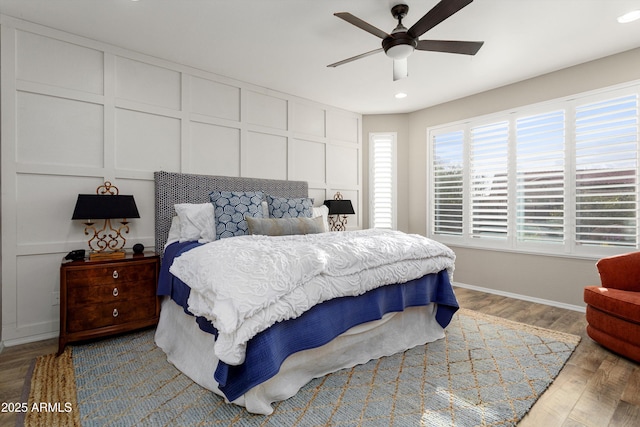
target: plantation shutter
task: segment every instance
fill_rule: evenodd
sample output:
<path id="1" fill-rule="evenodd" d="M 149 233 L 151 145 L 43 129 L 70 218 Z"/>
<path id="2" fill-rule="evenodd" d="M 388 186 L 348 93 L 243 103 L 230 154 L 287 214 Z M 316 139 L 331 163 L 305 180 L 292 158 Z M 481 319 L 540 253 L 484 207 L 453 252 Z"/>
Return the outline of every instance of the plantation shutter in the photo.
<path id="1" fill-rule="evenodd" d="M 464 131 L 455 131 L 434 136 L 433 141 L 433 210 L 434 220 L 433 229 L 435 234 L 446 235 L 462 235 L 463 231 L 463 178 L 464 166 L 463 161 Z"/>
<path id="2" fill-rule="evenodd" d="M 575 139 L 576 143 L 576 243 L 582 245 L 602 245 L 624 247 L 635 247 L 637 238 L 637 198 L 638 186 L 637 182 L 638 166 L 638 96 L 635 94 L 583 105 L 576 107 Z"/>
<path id="3" fill-rule="evenodd" d="M 470 186 L 472 215 L 471 220 L 471 233 L 473 237 L 488 237 L 506 239 L 508 222 L 508 149 L 509 123 L 506 121 L 497 123 L 471 128 Z"/>
<path id="4" fill-rule="evenodd" d="M 372 134 L 370 142 L 370 157 L 371 161 L 370 186 L 370 198 L 371 202 L 370 217 L 370 226 L 373 228 L 396 229 L 395 206 L 396 194 L 396 172 L 395 135 L 391 134 Z"/>
<path id="5" fill-rule="evenodd" d="M 543 114 L 521 118 L 516 121 L 516 142 L 517 158 L 516 173 L 517 177 L 516 190 L 516 220 L 517 240 L 522 241 L 551 242 L 562 243 L 564 238 L 565 194 L 565 111 L 556 111 Z"/>

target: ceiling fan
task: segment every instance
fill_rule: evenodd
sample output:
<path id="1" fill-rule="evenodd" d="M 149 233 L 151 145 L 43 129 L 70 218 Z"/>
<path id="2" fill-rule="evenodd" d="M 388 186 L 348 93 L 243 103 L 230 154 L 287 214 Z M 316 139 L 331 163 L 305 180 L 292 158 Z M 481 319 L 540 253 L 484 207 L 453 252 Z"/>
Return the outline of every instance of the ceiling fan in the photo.
<path id="1" fill-rule="evenodd" d="M 393 59 L 393 81 L 408 77 L 407 59 L 415 50 L 445 52 L 458 54 L 475 55 L 485 42 L 475 41 L 422 40 L 419 37 L 472 2 L 474 0 L 442 0 L 408 29 L 402 25 L 402 19 L 407 15 L 409 8 L 406 4 L 398 4 L 392 7 L 391 13 L 398 21 L 396 28 L 389 34 L 347 12 L 339 12 L 334 15 L 359 28 L 382 39 L 382 47 L 338 62 L 328 65 L 328 67 L 336 67 L 383 51 L 389 57 Z"/>

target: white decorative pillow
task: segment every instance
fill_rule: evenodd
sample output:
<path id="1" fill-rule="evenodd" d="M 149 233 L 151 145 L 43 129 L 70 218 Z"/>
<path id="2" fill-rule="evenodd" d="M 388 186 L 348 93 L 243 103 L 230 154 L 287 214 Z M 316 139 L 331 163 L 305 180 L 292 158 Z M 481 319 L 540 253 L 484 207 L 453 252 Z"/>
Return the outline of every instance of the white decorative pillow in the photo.
<path id="1" fill-rule="evenodd" d="M 178 216 L 174 216 L 172 219 L 171 226 L 168 234 L 167 241 L 165 245 L 165 249 L 171 244 L 180 241 L 180 231 L 181 233 L 180 225 L 180 221 Z"/>
<path id="2" fill-rule="evenodd" d="M 216 236 L 215 232 L 214 209 L 212 203 L 194 204 L 185 203 L 183 204 L 177 204 L 174 206 L 180 222 L 180 242 L 191 241 L 197 241 L 200 243 L 206 243 L 214 241 Z"/>
<path id="3" fill-rule="evenodd" d="M 329 231 L 328 220 L 328 207 L 324 205 L 322 205 L 317 207 L 313 207 L 312 214 L 312 218 L 321 217 L 322 217 L 323 220 L 324 232 L 328 232 Z"/>

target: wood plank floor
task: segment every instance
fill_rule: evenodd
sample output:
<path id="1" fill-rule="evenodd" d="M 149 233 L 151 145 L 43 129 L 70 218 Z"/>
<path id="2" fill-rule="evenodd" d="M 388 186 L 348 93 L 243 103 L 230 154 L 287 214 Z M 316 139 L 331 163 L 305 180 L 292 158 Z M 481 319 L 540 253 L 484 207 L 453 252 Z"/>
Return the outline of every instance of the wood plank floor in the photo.
<path id="1" fill-rule="evenodd" d="M 633 427 L 640 426 L 640 365 L 615 355 L 596 344 L 586 335 L 584 314 L 572 311 L 456 287 L 456 293 L 462 307 L 521 322 L 582 336 L 582 341 L 556 380 L 519 425 L 526 427 L 624 426 Z M 52 353 L 57 350 L 57 339 L 6 348 L 0 355 L 0 402 L 19 402 L 27 371 L 32 360 L 37 356 Z M 0 426 L 15 426 L 15 414 L 0 413 Z"/>

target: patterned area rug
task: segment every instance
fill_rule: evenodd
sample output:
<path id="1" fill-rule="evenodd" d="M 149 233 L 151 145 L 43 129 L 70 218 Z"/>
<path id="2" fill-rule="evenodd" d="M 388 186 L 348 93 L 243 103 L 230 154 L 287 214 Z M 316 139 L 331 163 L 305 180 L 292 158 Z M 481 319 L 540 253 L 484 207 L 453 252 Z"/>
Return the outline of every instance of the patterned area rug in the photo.
<path id="1" fill-rule="evenodd" d="M 167 362 L 164 354 L 153 342 L 153 329 L 72 348 L 72 358 L 67 352 L 58 359 L 54 355 L 38 358 L 32 380 L 28 405 L 46 400 L 61 411 L 28 411 L 24 421 L 27 426 L 79 425 L 89 426 L 382 426 L 513 426 L 522 418 L 559 373 L 579 342 L 580 337 L 512 322 L 466 310 L 460 310 L 447 329 L 445 339 L 313 380 L 290 399 L 274 404 L 275 412 L 269 416 L 251 415 L 243 408 L 224 403 L 221 398 L 197 385 Z M 69 395 L 74 383 L 75 378 L 77 402 Z M 60 376 L 72 364 L 72 373 Z"/>

